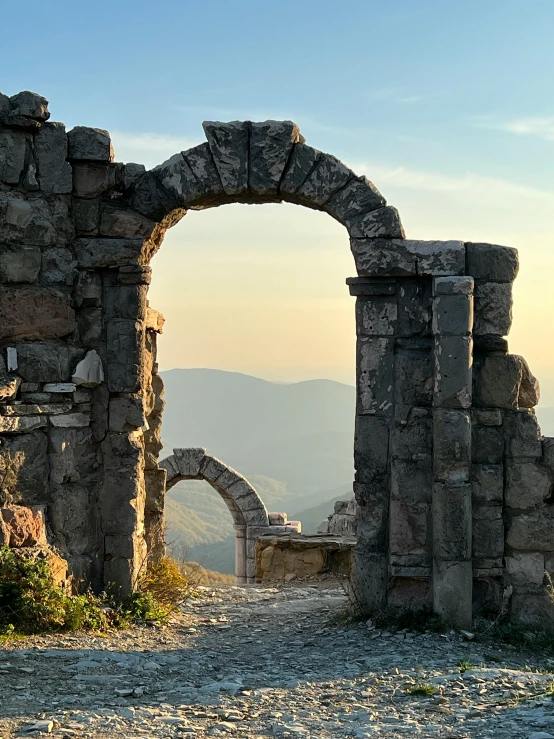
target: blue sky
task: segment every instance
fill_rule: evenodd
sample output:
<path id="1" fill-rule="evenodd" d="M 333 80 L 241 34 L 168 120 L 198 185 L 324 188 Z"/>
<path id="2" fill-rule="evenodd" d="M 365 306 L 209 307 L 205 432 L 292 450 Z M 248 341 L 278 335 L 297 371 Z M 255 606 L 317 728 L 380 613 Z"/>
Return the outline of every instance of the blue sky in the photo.
<path id="1" fill-rule="evenodd" d="M 554 361 L 549 316 L 553 315 L 554 236 L 554 2 L 550 0 L 414 0 L 272 3 L 248 0 L 197 2 L 73 2 L 29 2 L 4 4 L 0 67 L 0 89 L 8 95 L 27 88 L 47 96 L 54 121 L 107 128 L 112 133 L 118 161 L 141 161 L 150 167 L 203 139 L 201 120 L 291 118 L 299 123 L 310 144 L 340 157 L 360 174 L 367 174 L 400 211 L 409 238 L 475 239 L 519 247 L 523 270 L 516 283 L 514 327 L 509 341 L 513 352 L 524 354 L 542 380 L 546 403 L 554 406 Z M 267 206 L 253 217 L 251 208 L 228 206 L 199 215 L 192 214 L 170 233 L 159 255 L 151 297 L 168 317 L 168 339 L 160 347 L 163 366 L 218 366 L 283 379 L 328 376 L 348 381 L 351 376 L 353 336 L 352 305 L 343 282 L 353 271 L 347 240 L 330 218 L 290 206 Z M 267 340 L 264 365 L 252 340 L 263 333 Z M 223 336 L 217 336 L 218 315 L 231 315 Z M 216 295 L 197 279 L 199 272 L 217 283 Z M 208 338 L 196 319 L 200 311 L 212 328 Z M 310 344 L 310 361 L 302 356 L 302 343 Z M 307 280 L 317 263 L 317 286 Z M 268 348 L 279 346 L 280 362 Z M 187 319 L 192 304 L 195 321 Z M 240 300 L 234 285 L 241 283 Z"/>

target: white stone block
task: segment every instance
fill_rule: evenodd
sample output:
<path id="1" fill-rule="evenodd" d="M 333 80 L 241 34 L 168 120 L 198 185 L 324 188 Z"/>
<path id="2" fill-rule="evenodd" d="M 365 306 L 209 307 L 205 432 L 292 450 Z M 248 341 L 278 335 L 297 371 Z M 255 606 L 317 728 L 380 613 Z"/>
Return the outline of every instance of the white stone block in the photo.
<path id="1" fill-rule="evenodd" d="M 14 347 L 7 347 L 7 369 L 9 372 L 16 371 L 18 367 L 17 349 Z"/>
<path id="2" fill-rule="evenodd" d="M 80 428 L 89 426 L 90 422 L 90 417 L 86 414 L 76 412 L 78 413 L 73 413 L 50 416 L 50 422 L 54 427 L 65 428 Z"/>
<path id="3" fill-rule="evenodd" d="M 46 383 L 43 387 L 43 392 L 54 393 L 73 393 L 76 389 L 76 385 L 73 383 Z"/>

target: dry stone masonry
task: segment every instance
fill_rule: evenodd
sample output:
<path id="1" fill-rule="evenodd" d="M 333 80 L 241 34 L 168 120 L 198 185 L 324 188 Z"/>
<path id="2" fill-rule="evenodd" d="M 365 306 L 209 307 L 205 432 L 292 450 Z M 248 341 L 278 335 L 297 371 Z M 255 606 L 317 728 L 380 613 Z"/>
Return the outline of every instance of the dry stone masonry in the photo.
<path id="1" fill-rule="evenodd" d="M 105 130 L 81 127 L 66 132 L 63 124 L 50 122 L 46 99 L 26 91 L 9 98 L 0 94 L 0 506 L 44 506 L 49 543 L 64 554 L 73 578 L 100 588 L 112 583 L 128 593 L 144 561 L 163 552 L 163 505 L 168 468 L 159 464 L 163 387 L 156 365 L 156 339 L 164 319 L 148 305 L 149 265 L 167 230 L 191 210 L 231 203 L 292 202 L 323 211 L 346 226 L 358 276 L 346 280 L 356 301 L 357 353 L 357 403 L 354 450 L 357 542 L 352 555 L 352 592 L 368 610 L 389 605 L 416 608 L 429 604 L 456 625 L 468 626 L 474 614 L 508 612 L 514 620 L 552 621 L 552 607 L 544 589 L 545 574 L 554 572 L 554 439 L 543 439 L 533 409 L 539 398 L 538 384 L 523 358 L 509 354 L 506 339 L 511 324 L 512 283 L 518 271 L 517 251 L 504 246 L 456 241 L 406 240 L 398 213 L 367 178 L 357 176 L 340 161 L 307 145 L 294 122 L 205 122 L 206 143 L 177 154 L 148 173 L 140 164 L 116 164 L 109 136 Z"/>

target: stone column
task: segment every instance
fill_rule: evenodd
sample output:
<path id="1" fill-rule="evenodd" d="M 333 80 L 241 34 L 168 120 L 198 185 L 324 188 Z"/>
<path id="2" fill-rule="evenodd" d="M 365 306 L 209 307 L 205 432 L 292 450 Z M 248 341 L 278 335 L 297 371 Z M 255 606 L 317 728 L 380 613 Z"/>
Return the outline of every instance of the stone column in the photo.
<path id="1" fill-rule="evenodd" d="M 246 535 L 247 527 L 243 525 L 235 525 L 235 568 L 236 584 L 240 586 L 247 584 L 247 571 Z"/>
<path id="2" fill-rule="evenodd" d="M 433 402 L 433 468 L 434 480 L 432 504 L 433 536 L 433 606 L 435 611 L 448 622 L 457 627 L 466 628 L 472 624 L 472 511 L 470 476 L 471 454 L 472 348 L 473 309 L 473 277 L 436 277 L 433 282 L 434 385 Z"/>
<path id="3" fill-rule="evenodd" d="M 357 368 L 357 393 L 354 450 L 355 476 L 354 490 L 359 507 L 357 528 L 358 540 L 352 557 L 351 587 L 353 600 L 366 612 L 382 609 L 386 603 L 388 572 L 387 535 L 390 488 L 389 453 L 389 438 L 394 406 L 394 372 L 395 356 L 394 349 L 397 320 L 396 280 L 392 278 L 348 278 L 350 294 L 356 296 Z"/>

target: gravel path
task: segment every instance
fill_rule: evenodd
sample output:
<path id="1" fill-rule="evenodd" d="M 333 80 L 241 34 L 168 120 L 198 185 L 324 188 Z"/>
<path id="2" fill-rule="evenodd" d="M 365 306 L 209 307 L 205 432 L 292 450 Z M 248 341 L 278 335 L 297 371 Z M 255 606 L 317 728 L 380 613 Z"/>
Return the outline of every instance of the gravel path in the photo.
<path id="1" fill-rule="evenodd" d="M 449 739 L 492 737 L 499 739 L 546 739 L 554 734 L 554 703 L 549 692 L 554 676 L 543 671 L 554 664 L 538 658 L 531 664 L 516 652 L 500 645 L 462 641 L 461 636 L 381 632 L 367 625 L 341 625 L 338 617 L 346 603 L 341 589 L 308 587 L 270 588 L 239 588 L 225 586 L 201 588 L 201 597 L 188 601 L 181 616 L 167 628 L 143 627 L 105 637 L 77 636 L 35 637 L 9 644 L 0 651 L 0 738 L 27 736 L 40 729 L 57 737 L 189 737 L 221 736 L 230 739 L 276 736 L 320 739 L 416 736 Z M 408 692 L 421 683 L 433 687 L 433 695 L 413 695 Z M 461 673 L 458 663 L 472 665 Z"/>

